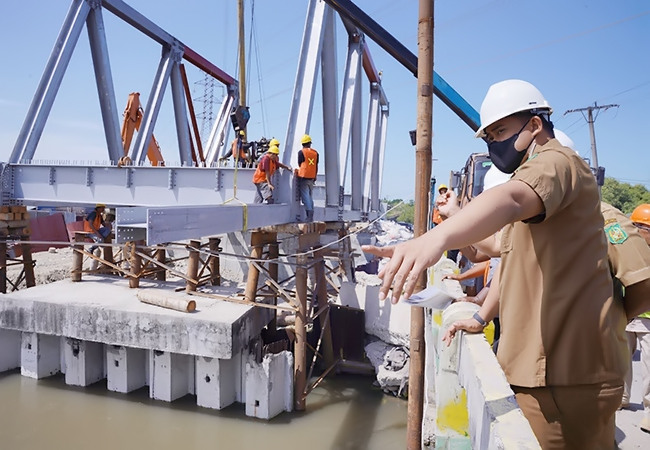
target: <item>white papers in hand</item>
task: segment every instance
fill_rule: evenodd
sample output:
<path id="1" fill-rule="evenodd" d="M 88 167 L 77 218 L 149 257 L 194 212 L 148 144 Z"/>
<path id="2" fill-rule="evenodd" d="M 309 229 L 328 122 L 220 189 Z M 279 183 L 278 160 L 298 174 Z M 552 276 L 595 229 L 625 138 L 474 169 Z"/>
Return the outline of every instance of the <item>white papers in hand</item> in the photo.
<path id="1" fill-rule="evenodd" d="M 450 305 L 455 298 L 451 296 L 446 292 L 438 288 L 431 286 L 413 295 L 409 298 L 403 301 L 403 302 L 412 306 L 426 307 L 443 310 Z"/>

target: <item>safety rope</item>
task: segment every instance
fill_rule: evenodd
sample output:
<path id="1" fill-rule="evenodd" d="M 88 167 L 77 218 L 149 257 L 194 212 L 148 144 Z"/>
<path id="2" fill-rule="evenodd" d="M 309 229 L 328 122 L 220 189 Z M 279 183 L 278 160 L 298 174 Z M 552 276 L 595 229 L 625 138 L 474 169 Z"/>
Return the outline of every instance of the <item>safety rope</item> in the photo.
<path id="1" fill-rule="evenodd" d="M 238 137 L 237 156 L 233 155 L 235 165 L 233 187 L 233 197 L 223 202 L 223 205 L 227 204 L 233 201 L 237 201 L 242 205 L 243 209 L 243 226 L 242 231 L 248 231 L 248 205 L 244 202 L 237 198 L 237 181 L 239 164 L 239 160 L 241 149 L 241 141 Z"/>

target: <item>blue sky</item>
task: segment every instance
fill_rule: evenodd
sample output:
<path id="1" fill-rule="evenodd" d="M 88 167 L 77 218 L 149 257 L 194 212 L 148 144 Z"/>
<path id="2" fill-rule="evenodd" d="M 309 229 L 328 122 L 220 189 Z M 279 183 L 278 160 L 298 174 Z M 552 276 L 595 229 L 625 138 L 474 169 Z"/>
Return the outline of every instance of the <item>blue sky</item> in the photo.
<path id="1" fill-rule="evenodd" d="M 435 69 L 477 109 L 490 84 L 514 77 L 533 82 L 545 95 L 554 109 L 553 119 L 557 127 L 568 133 L 586 157 L 590 149 L 588 127 L 580 115 L 563 116 L 564 111 L 594 103 L 618 103 L 621 107 L 602 113 L 595 122 L 600 165 L 607 168 L 607 174 L 621 180 L 650 186 L 650 148 L 645 134 L 650 90 L 650 3 L 640 0 L 614 2 L 603 0 L 551 0 L 544 2 L 505 0 L 436 0 Z M 0 71 L 0 161 L 8 158 L 69 4 L 69 0 L 52 0 L 36 2 L 4 2 L 0 22 L 4 62 Z M 253 137 L 274 136 L 284 140 L 307 3 L 301 0 L 254 0 L 254 17 L 257 53 L 251 58 L 249 95 L 252 117 L 249 130 Z M 104 160 L 106 151 L 87 37 L 83 32 L 36 154 L 36 159 L 65 160 Z M 129 4 L 232 75 L 236 75 L 236 0 L 128 0 Z M 370 43 L 375 64 L 383 73 L 383 85 L 390 102 L 383 195 L 390 198 L 411 198 L 413 194 L 414 154 L 407 132 L 415 126 L 416 79 L 375 44 Z M 119 110 L 125 105 L 128 93 L 139 90 L 145 103 L 160 55 L 160 47 L 105 11 L 108 42 Z M 439 101 L 434 102 L 434 174 L 440 182 L 448 180 L 450 170 L 461 168 L 470 152 L 485 151 L 484 142 L 474 139 L 472 131 Z M 417 54 L 417 0 L 356 0 L 357 4 Z M 177 160 L 177 146 L 170 94 L 168 90 L 155 133 L 167 160 Z M 310 133 L 317 149 L 323 140 L 319 99 L 315 107 Z M 344 28 L 337 23 L 339 75 L 345 60 Z M 191 84 L 203 78 L 199 71 L 186 64 Z M 248 40 L 251 20 L 251 0 L 246 0 Z M 194 86 L 194 98 L 202 96 L 202 87 Z"/>

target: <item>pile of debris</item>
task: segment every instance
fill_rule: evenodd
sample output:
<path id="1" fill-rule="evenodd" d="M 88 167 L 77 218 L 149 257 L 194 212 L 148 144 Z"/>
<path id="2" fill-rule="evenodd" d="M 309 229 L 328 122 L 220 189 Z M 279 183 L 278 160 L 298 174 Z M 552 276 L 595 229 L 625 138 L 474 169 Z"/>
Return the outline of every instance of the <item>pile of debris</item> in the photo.
<path id="1" fill-rule="evenodd" d="M 376 376 L 376 385 L 386 393 L 406 398 L 409 372 L 409 353 L 410 307 L 404 304 L 393 305 L 389 302 L 380 302 L 378 298 L 381 281 L 376 274 L 389 259 L 378 261 L 372 261 L 375 265 L 375 271 L 359 272 L 361 268 L 357 266 L 356 283 L 343 283 L 339 295 L 339 303 L 348 307 L 362 309 L 364 313 L 366 340 L 364 348 L 367 358 L 374 368 Z M 407 226 L 388 220 L 380 220 L 374 224 L 374 237 L 378 246 L 394 245 L 412 238 L 413 234 Z"/>

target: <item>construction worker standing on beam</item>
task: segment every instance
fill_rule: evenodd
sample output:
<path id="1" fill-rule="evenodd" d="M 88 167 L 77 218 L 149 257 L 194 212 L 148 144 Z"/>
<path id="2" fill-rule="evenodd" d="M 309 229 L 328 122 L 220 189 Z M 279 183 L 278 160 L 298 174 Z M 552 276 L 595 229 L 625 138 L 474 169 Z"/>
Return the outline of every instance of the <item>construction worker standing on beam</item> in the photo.
<path id="1" fill-rule="evenodd" d="M 279 148 L 276 146 L 271 146 L 264 156 L 260 160 L 253 177 L 253 182 L 256 187 L 256 194 L 254 199 L 254 203 L 263 203 L 274 204 L 273 191 L 275 187 L 272 182 L 272 179 L 278 167 L 291 171 L 291 167 L 285 165 L 279 162 Z"/>
<path id="2" fill-rule="evenodd" d="M 311 137 L 306 134 L 301 138 L 302 148 L 298 153 L 298 163 L 299 167 L 295 171 L 295 175 L 297 179 L 301 200 L 305 208 L 307 222 L 312 222 L 314 215 L 313 192 L 313 188 L 318 172 L 319 155 L 317 151 L 311 147 Z"/>

